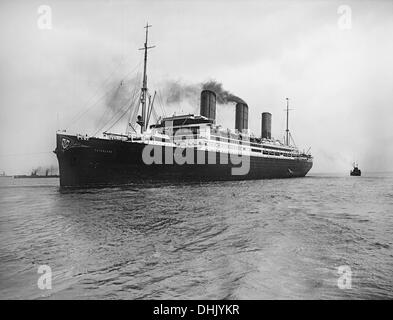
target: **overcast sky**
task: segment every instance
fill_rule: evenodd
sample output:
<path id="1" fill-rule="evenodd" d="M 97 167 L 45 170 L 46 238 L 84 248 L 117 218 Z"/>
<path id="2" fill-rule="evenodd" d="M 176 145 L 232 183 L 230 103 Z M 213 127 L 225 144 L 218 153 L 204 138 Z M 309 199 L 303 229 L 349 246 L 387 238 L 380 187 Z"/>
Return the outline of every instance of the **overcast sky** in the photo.
<path id="1" fill-rule="evenodd" d="M 390 171 L 393 160 L 393 39 L 393 1 L 125 1 L 4 1 L 0 1 L 0 169 L 10 174 L 27 173 L 34 167 L 57 164 L 53 151 L 55 147 L 55 131 L 60 127 L 91 134 L 105 109 L 105 98 L 77 122 L 73 119 L 123 78 L 132 77 L 132 70 L 141 62 L 142 52 L 137 50 L 144 42 L 143 26 L 149 21 L 152 25 L 150 36 L 151 44 L 158 46 L 149 52 L 149 83 L 152 90 L 159 90 L 168 80 L 193 85 L 213 78 L 222 83 L 225 88 L 244 99 L 249 105 L 250 129 L 256 134 L 260 135 L 260 115 L 264 110 L 273 113 L 273 136 L 282 139 L 285 127 L 285 97 L 290 97 L 290 129 L 298 147 L 311 150 L 315 158 L 313 172 L 347 172 L 356 159 L 363 171 Z M 224 106 L 217 109 L 218 121 L 226 127 L 234 128 L 234 106 Z M 37 9 L 42 5 L 49 5 L 52 13 L 51 29 L 40 29 L 40 14 Z M 348 24 L 348 11 L 338 13 L 339 5 L 347 5 L 351 10 L 351 24 Z M 190 112 L 189 106 L 185 106 L 176 111 Z"/>

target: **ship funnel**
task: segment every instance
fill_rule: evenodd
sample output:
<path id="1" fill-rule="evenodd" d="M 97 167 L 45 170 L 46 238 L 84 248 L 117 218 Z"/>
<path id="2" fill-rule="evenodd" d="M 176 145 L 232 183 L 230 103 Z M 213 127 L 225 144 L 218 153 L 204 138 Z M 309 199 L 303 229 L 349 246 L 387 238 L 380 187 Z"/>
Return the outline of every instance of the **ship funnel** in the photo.
<path id="1" fill-rule="evenodd" d="M 248 129 L 248 105 L 244 103 L 237 103 L 236 106 L 236 110 L 235 129 L 236 129 L 241 132 Z"/>
<path id="2" fill-rule="evenodd" d="M 272 117 L 271 113 L 267 112 L 263 112 L 265 113 L 262 113 L 262 118 L 261 131 L 261 135 L 262 139 L 271 139 L 271 121 Z"/>
<path id="3" fill-rule="evenodd" d="M 200 114 L 202 116 L 204 116 L 214 121 L 215 123 L 216 117 L 216 95 L 213 91 L 207 90 L 203 90 L 201 93 Z"/>

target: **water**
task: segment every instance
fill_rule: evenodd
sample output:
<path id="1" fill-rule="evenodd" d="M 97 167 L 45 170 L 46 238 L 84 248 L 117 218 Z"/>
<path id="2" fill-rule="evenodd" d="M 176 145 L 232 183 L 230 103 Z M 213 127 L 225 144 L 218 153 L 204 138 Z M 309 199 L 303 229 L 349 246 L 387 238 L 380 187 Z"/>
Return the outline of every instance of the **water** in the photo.
<path id="1" fill-rule="evenodd" d="M 148 186 L 131 186 L 99 189 L 59 190 L 57 179 L 0 179 L 0 299 L 55 299 L 174 299 L 178 298 L 193 299 L 356 299 L 393 298 L 393 174 L 366 174 L 361 177 L 318 175 L 297 179 Z M 39 265 L 49 265 L 52 271 L 52 290 L 40 290 L 36 284 L 40 276 L 37 272 Z M 350 266 L 352 274 L 351 289 L 339 289 L 338 284 L 340 266 Z"/>

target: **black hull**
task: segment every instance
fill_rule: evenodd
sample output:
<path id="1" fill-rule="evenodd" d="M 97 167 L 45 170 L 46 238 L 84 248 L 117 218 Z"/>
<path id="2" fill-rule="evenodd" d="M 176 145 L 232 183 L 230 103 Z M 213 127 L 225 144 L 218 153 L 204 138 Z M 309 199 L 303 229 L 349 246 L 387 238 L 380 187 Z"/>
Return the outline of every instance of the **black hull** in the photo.
<path id="1" fill-rule="evenodd" d="M 281 159 L 251 156 L 244 159 L 249 162 L 249 169 L 246 174 L 238 175 L 233 175 L 232 169 L 241 166 L 230 163 L 226 164 L 220 164 L 221 153 L 204 151 L 193 149 L 195 157 L 202 156 L 208 162 L 208 157 L 216 158 L 216 164 L 188 164 L 178 165 L 175 160 L 173 164 L 145 164 L 142 159 L 142 152 L 145 145 L 140 143 L 93 138 L 86 140 L 79 140 L 76 136 L 57 134 L 57 146 L 55 152 L 59 161 L 60 186 L 78 186 L 103 185 L 109 184 L 113 185 L 139 183 L 149 181 L 199 181 L 232 180 L 266 179 L 279 178 L 304 177 L 312 166 L 312 160 L 303 158 L 299 159 Z M 165 157 L 165 153 L 171 151 L 172 147 L 166 147 L 162 157 Z M 65 138 L 69 143 L 63 144 Z"/>

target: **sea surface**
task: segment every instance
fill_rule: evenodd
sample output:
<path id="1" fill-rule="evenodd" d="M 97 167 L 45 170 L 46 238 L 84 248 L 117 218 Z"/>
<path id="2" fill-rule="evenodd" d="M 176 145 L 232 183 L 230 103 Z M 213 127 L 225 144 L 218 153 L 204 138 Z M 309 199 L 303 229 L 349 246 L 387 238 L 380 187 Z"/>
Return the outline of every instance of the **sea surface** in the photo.
<path id="1" fill-rule="evenodd" d="M 231 182 L 184 184 L 136 185 L 120 187 L 60 190 L 58 179 L 24 179 L 0 178 L 0 299 L 281 299 L 393 299 L 393 173 L 365 173 L 362 177 L 328 174 L 311 174 L 305 178 Z M 39 289 L 43 275 L 51 275 L 51 289 Z M 50 267 L 44 273 L 37 273 L 41 264 Z"/>

